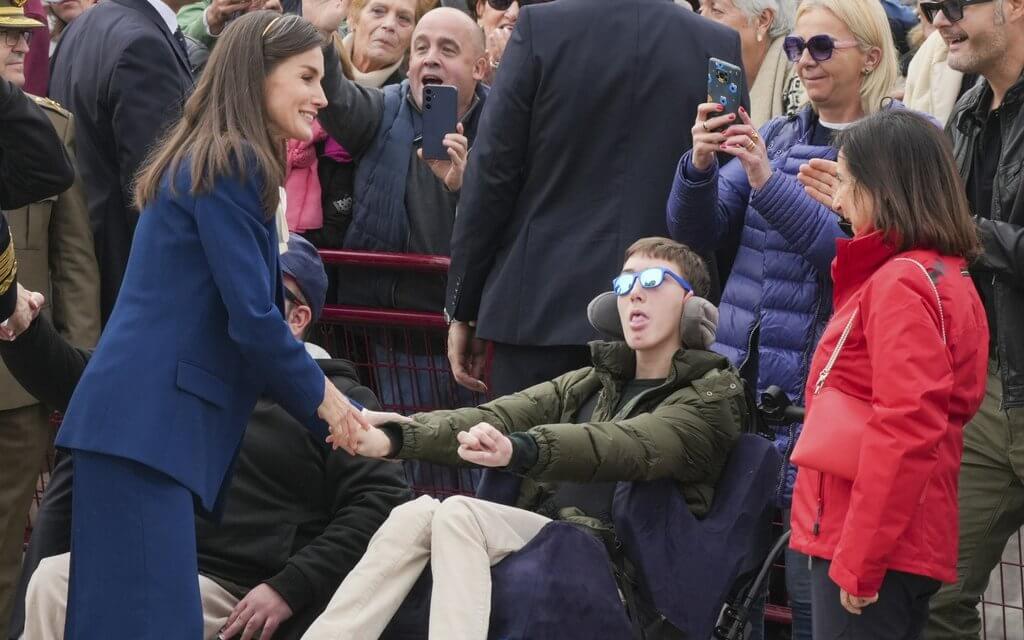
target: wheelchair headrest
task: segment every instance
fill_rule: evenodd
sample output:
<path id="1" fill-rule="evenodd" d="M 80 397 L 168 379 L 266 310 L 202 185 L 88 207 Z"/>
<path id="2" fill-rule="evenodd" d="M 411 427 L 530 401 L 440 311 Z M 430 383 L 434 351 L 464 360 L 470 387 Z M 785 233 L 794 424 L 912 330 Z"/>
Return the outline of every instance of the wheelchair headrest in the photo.
<path id="1" fill-rule="evenodd" d="M 683 345 L 689 348 L 708 350 L 715 339 L 719 317 L 718 309 L 706 299 L 694 296 L 688 299 L 684 305 L 680 323 L 680 334 Z M 609 291 L 596 296 L 588 305 L 587 312 L 590 323 L 595 329 L 610 338 L 622 340 L 624 336 L 616 302 L 616 293 Z"/>

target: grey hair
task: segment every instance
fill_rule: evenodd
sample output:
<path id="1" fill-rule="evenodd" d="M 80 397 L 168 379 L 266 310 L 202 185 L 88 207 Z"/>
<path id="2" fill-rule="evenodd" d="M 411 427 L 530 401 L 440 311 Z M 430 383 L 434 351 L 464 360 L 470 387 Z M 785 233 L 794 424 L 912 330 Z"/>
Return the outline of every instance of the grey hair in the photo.
<path id="1" fill-rule="evenodd" d="M 774 18 L 767 35 L 770 41 L 787 35 L 793 30 L 795 23 L 795 10 L 799 0 L 733 0 L 734 6 L 745 14 L 751 23 L 757 20 L 761 13 L 766 10 L 773 10 Z"/>

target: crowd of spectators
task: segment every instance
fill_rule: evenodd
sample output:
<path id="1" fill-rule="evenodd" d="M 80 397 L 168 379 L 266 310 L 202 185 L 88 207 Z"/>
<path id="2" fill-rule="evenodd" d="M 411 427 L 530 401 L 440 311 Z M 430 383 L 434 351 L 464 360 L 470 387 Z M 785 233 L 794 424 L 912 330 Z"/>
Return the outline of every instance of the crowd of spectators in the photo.
<path id="1" fill-rule="evenodd" d="M 370 427 L 360 440 L 324 442 L 281 400 L 262 397 L 249 417 L 227 494 L 197 498 L 196 550 L 205 637 L 379 637 L 404 623 L 396 616 L 428 560 L 435 566 L 430 637 L 485 637 L 492 565 L 524 547 L 551 520 L 610 519 L 614 481 L 672 479 L 697 517 L 707 513 L 719 475 L 739 434 L 756 428 L 756 400 L 773 385 L 812 413 L 824 384 L 874 407 L 854 478 L 793 460 L 804 426 L 791 421 L 763 431 L 782 459 L 773 500 L 794 540 L 784 562 L 793 638 L 836 638 L 853 619 L 867 638 L 979 638 L 978 604 L 1008 538 L 1024 524 L 1024 215 L 1021 105 L 1024 101 L 1024 0 L 201 0 L 0 0 L 0 127 L 29 107 L 45 114 L 76 171 L 70 186 L 34 203 L 2 202 L 23 289 L 34 321 L 0 348 L 0 626 L 12 640 L 64 638 L 71 574 L 73 456 L 61 448 L 23 558 L 24 525 L 41 461 L 52 447 L 51 411 L 66 411 L 105 328 L 143 298 L 123 294 L 142 208 L 164 185 L 145 171 L 172 154 L 170 132 L 202 118 L 190 108 L 224 109 L 216 91 L 245 91 L 223 66 L 241 25 L 267 24 L 252 55 L 271 56 L 265 42 L 278 17 L 301 16 L 320 39 L 324 67 L 300 78 L 314 108 L 309 137 L 281 136 L 281 184 L 261 184 L 264 213 L 277 229 L 283 278 L 280 316 L 334 386 L 365 409 Z M 409 340 L 387 327 L 368 331 L 362 372 L 310 341 L 325 304 L 444 314 L 448 332 Z M 469 499 L 414 501 L 402 469 L 377 458 L 511 470 L 531 481 L 512 509 Z M 316 251 L 336 249 L 449 256 L 447 275 L 324 265 Z M 424 158 L 424 86 L 455 86 L 458 124 L 443 140 L 447 160 Z M 588 345 L 600 332 L 587 310 L 619 271 L 617 347 Z M 719 309 L 708 344 L 687 344 L 676 323 L 690 297 L 711 299 Z M 709 58 L 741 67 L 740 105 L 734 109 L 708 99 Z M 495 400 L 481 408 L 398 416 L 392 407 L 469 407 L 485 394 Z M 758 593 L 751 638 L 766 637 Z M 3 182 L 17 152 L 2 148 Z M 277 113 L 251 96 L 269 123 Z M 265 77 L 283 61 L 264 57 Z M 146 256 L 171 270 L 170 257 Z M 228 113 L 223 129 L 241 126 Z M 417 550 L 396 561 L 395 549 Z"/>

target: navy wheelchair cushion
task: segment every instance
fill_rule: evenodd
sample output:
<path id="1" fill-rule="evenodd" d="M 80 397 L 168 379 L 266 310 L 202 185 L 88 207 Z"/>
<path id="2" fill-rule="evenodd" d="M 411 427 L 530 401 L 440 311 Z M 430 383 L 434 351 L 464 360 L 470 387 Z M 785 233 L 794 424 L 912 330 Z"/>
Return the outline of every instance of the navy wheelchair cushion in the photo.
<path id="1" fill-rule="evenodd" d="M 605 640 L 629 640 L 632 631 L 630 622 L 618 593 L 610 562 L 602 542 L 591 535 L 568 523 L 552 522 L 521 550 L 510 555 L 492 568 L 492 605 L 489 640 L 562 640 L 566 638 L 601 638 Z"/>
<path id="2" fill-rule="evenodd" d="M 781 459 L 771 442 L 757 435 L 743 434 L 735 445 L 719 481 L 710 511 L 701 521 L 693 516 L 674 481 L 619 483 L 612 508 L 616 532 L 636 570 L 641 588 L 660 613 L 673 625 L 692 638 L 710 638 L 719 611 L 740 577 L 759 568 L 765 557 L 770 543 L 770 518 Z"/>

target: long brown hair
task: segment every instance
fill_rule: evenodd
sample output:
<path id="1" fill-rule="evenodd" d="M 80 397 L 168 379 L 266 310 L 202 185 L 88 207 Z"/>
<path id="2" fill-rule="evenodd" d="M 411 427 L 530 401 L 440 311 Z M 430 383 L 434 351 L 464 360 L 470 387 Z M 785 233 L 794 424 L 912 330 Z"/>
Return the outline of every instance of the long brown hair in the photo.
<path id="1" fill-rule="evenodd" d="M 322 46 L 322 38 L 309 22 L 296 15 L 282 15 L 269 11 L 258 11 L 237 18 L 224 30 L 194 91 L 185 104 L 182 117 L 150 154 L 137 176 L 135 188 L 136 206 L 141 209 L 154 200 L 165 176 L 169 179 L 173 192 L 173 178 L 183 161 L 190 161 L 192 194 L 209 193 L 217 176 L 259 173 L 263 179 L 262 201 L 268 218 L 273 215 L 279 203 L 279 189 L 285 178 L 284 141 L 273 136 L 264 96 L 265 80 L 278 64 L 291 57 Z"/>
<path id="2" fill-rule="evenodd" d="M 950 141 L 937 126 L 923 117 L 905 109 L 891 108 L 865 118 L 837 135 L 834 142 L 843 156 L 855 183 L 873 198 L 875 206 L 875 228 L 885 233 L 899 252 L 926 247 L 944 254 L 971 259 L 980 253 L 980 244 L 972 219 L 963 184 L 953 157 Z"/>

